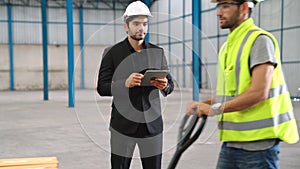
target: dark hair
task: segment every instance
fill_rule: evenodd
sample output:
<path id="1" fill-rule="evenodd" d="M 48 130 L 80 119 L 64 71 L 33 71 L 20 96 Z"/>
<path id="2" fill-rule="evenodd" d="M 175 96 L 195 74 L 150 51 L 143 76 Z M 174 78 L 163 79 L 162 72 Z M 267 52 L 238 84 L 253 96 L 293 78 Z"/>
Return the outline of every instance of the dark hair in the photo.
<path id="1" fill-rule="evenodd" d="M 133 16 L 129 16 L 125 18 L 125 22 L 129 27 L 129 22 L 130 22 L 135 18 L 139 16 L 144 16 L 142 15 L 131 15 Z M 146 15 L 145 14 L 145 16 L 146 16 Z"/>
<path id="2" fill-rule="evenodd" d="M 244 3 L 245 2 L 247 2 L 247 0 L 233 0 L 239 3 L 240 5 Z M 251 17 L 252 12 L 252 8 L 249 8 L 248 16 Z M 255 1 L 251 1 L 254 3 L 255 6 L 257 2 Z"/>
<path id="3" fill-rule="evenodd" d="M 126 24 L 129 26 L 129 22 L 131 21 L 136 17 L 137 17 L 135 14 L 134 16 L 130 16 L 126 18 L 125 19 Z"/>
<path id="4" fill-rule="evenodd" d="M 240 3 L 248 2 L 248 0 L 233 0 Z M 257 3 L 257 1 L 250 1 L 254 3 L 255 6 Z"/>
<path id="5" fill-rule="evenodd" d="M 241 4 L 247 1 L 245 0 L 233 0 Z"/>

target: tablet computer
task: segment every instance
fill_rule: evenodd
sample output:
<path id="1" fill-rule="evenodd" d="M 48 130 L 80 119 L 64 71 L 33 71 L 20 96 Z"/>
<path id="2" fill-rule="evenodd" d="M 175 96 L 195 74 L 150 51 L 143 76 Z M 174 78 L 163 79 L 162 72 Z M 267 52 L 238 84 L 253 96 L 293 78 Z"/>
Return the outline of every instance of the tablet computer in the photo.
<path id="1" fill-rule="evenodd" d="M 144 78 L 142 79 L 141 86 L 151 86 L 150 80 L 157 78 L 165 78 L 167 75 L 169 71 L 167 70 L 147 70 L 144 75 Z"/>

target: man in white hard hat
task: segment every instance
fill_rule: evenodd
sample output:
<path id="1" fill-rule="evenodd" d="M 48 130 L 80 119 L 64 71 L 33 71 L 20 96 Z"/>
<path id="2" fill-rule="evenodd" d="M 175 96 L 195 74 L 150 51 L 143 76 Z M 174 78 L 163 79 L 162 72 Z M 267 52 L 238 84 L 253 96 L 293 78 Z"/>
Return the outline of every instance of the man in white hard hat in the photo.
<path id="1" fill-rule="evenodd" d="M 219 138 L 223 142 L 216 169 L 275 169 L 279 168 L 279 143 L 282 141 L 289 143 L 296 143 L 299 139 L 296 122 L 293 112 L 293 108 L 284 78 L 281 66 L 279 49 L 277 41 L 272 34 L 256 26 L 250 16 L 252 9 L 260 0 L 211 0 L 216 3 L 217 13 L 221 29 L 230 29 L 227 40 L 223 45 L 220 50 L 218 58 L 218 73 L 217 80 L 216 97 L 200 102 L 196 102 L 192 101 L 187 108 L 187 114 L 192 114 L 194 109 L 198 108 L 198 116 L 208 115 L 209 116 L 218 115 L 219 126 Z"/>
<path id="2" fill-rule="evenodd" d="M 107 48 L 104 52 L 99 72 L 97 91 L 102 96 L 113 96 L 110 125 L 111 141 L 111 169 L 129 169 L 133 153 L 136 145 L 138 146 L 143 168 L 146 169 L 161 169 L 162 147 L 162 139 L 163 123 L 161 113 L 161 106 L 159 92 L 166 96 L 172 92 L 174 87 L 170 73 L 165 77 L 155 77 L 147 83 L 142 82 L 146 71 L 150 69 L 161 70 L 167 70 L 168 68 L 163 49 L 144 40 L 148 29 L 148 19 L 152 16 L 147 6 L 140 1 L 135 1 L 128 5 L 123 16 L 124 24 L 124 28 L 128 36 L 122 41 L 111 47 Z"/>

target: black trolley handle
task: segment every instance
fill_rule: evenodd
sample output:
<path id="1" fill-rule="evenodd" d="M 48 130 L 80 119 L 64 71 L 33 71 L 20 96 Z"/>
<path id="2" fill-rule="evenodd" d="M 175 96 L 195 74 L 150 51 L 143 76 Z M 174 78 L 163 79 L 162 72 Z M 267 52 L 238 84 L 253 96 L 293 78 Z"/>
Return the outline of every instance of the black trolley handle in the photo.
<path id="1" fill-rule="evenodd" d="M 184 117 L 181 124 L 179 128 L 179 134 L 178 139 L 179 141 L 177 145 L 177 148 L 170 163 L 168 167 L 168 169 L 175 169 L 176 166 L 181 156 L 186 149 L 197 140 L 201 133 L 206 123 L 207 117 L 208 116 L 203 116 L 200 124 L 193 136 L 192 134 L 199 120 L 199 119 L 196 113 L 195 115 L 193 115 L 191 123 L 189 124 L 187 129 L 184 129 L 186 123 L 190 117 L 191 116 L 184 116 Z M 188 130 L 187 131 L 187 132 L 184 131 Z"/>

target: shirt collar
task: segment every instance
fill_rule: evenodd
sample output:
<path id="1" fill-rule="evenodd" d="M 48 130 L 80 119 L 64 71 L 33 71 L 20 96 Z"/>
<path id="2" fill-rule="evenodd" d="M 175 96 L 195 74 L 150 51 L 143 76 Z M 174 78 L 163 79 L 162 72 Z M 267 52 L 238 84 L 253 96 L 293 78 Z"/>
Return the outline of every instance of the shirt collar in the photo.
<path id="1" fill-rule="evenodd" d="M 251 18 L 246 19 L 244 22 L 243 22 L 235 29 L 233 31 L 229 33 L 228 37 L 228 41 L 230 41 L 236 38 L 236 37 L 240 37 L 244 32 L 248 30 L 248 28 L 252 26 L 254 23 L 253 19 Z"/>
<path id="2" fill-rule="evenodd" d="M 128 36 L 125 40 L 128 46 L 131 53 L 132 53 L 136 52 L 134 48 L 133 48 L 129 42 L 128 38 Z M 146 42 L 144 40 L 143 42 L 143 49 L 147 49 L 148 47 Z"/>

